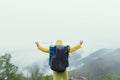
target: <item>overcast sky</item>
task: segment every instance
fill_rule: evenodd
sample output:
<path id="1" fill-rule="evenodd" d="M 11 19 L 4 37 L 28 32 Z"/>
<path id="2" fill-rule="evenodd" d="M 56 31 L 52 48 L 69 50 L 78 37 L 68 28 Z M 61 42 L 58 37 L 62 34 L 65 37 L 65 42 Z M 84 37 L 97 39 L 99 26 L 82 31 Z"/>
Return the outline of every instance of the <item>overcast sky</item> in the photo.
<path id="1" fill-rule="evenodd" d="M 70 44 L 71 46 L 77 44 L 80 40 L 84 40 L 83 48 L 80 50 L 83 50 L 84 54 L 83 55 L 85 56 L 98 49 L 103 48 L 120 48 L 120 35 L 119 37 L 120 31 L 120 0 L 58 0 L 7 0 L 1 0 L 0 3 L 0 50 L 2 51 L 6 50 L 16 52 L 21 52 L 22 55 L 25 55 L 25 53 L 33 51 L 34 55 L 38 55 L 34 53 L 37 52 L 36 45 L 35 47 L 34 41 L 39 41 L 42 45 L 46 46 L 46 47 L 52 43 L 53 43 L 58 39 L 62 39 L 64 44 Z"/>

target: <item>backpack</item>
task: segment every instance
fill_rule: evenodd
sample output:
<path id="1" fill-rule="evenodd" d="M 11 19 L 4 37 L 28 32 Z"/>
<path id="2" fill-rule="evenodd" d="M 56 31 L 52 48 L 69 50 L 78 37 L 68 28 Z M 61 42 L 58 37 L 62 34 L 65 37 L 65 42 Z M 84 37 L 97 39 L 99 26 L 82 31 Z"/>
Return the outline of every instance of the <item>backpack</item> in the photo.
<path id="1" fill-rule="evenodd" d="M 69 60 L 68 62 L 69 54 L 69 46 L 57 45 L 58 46 L 50 47 L 50 54 L 49 58 L 50 56 L 49 60 L 49 64 L 51 69 L 58 72 L 63 72 L 67 69 L 65 68 L 69 66 Z"/>

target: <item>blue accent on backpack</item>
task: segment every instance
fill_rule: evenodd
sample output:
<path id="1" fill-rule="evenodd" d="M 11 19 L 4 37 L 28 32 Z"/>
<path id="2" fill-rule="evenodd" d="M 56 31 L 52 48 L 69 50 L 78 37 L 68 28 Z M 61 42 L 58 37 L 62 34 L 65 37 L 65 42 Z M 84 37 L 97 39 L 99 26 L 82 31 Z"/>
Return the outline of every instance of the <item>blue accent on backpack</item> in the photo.
<path id="1" fill-rule="evenodd" d="M 50 67 L 51 65 L 51 59 L 53 55 L 55 48 L 55 46 L 50 46 L 49 49 L 50 50 L 49 57 L 49 63 L 48 63 Z"/>

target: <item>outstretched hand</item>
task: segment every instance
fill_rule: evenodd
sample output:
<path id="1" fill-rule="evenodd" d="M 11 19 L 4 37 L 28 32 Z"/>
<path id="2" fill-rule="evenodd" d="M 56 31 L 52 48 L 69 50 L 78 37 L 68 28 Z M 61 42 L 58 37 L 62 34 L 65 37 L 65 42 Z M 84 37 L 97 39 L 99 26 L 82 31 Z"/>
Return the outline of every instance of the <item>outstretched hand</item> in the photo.
<path id="1" fill-rule="evenodd" d="M 83 40 L 80 40 L 80 44 L 82 45 L 83 44 Z"/>
<path id="2" fill-rule="evenodd" d="M 35 43 L 38 48 L 39 46 L 39 42 L 37 40 Z"/>

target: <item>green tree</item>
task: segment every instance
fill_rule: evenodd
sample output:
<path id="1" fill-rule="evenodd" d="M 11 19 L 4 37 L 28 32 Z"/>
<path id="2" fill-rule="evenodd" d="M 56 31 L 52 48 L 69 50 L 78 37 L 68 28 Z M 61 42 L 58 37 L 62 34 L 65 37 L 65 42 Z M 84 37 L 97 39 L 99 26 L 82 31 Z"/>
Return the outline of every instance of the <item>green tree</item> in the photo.
<path id="1" fill-rule="evenodd" d="M 120 80 L 120 76 L 115 76 L 114 75 L 113 80 Z"/>
<path id="2" fill-rule="evenodd" d="M 42 80 L 43 76 L 43 72 L 42 74 L 38 68 L 35 69 L 35 70 L 31 72 L 31 75 L 30 80 Z"/>
<path id="3" fill-rule="evenodd" d="M 17 67 L 10 62 L 11 58 L 11 55 L 7 53 L 6 54 L 0 57 L 0 80 L 13 80 L 15 76 L 18 69 L 18 67 Z"/>
<path id="4" fill-rule="evenodd" d="M 17 73 L 14 78 L 13 80 L 29 80 L 21 73 Z"/>
<path id="5" fill-rule="evenodd" d="M 88 79 L 89 80 L 93 80 L 93 76 L 92 73 L 88 72 L 86 76 Z"/>
<path id="6" fill-rule="evenodd" d="M 42 80 L 53 80 L 51 75 L 47 75 L 45 76 L 44 76 Z"/>

